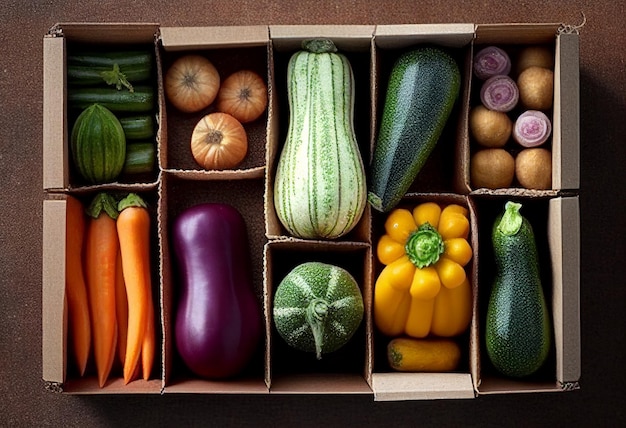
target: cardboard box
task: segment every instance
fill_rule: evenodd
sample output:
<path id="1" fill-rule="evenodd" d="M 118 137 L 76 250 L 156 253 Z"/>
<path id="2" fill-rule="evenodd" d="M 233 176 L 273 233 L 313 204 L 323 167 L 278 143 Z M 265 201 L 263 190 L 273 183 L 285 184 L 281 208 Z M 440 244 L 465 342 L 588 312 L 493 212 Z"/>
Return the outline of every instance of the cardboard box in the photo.
<path id="1" fill-rule="evenodd" d="M 558 24 L 459 24 L 259 26 L 239 27 L 161 27 L 157 24 L 94 24 L 68 23 L 55 26 L 44 38 L 43 239 L 43 378 L 49 390 L 91 394 L 155 393 L 247 394 L 292 393 L 372 394 L 375 400 L 474 398 L 480 394 L 568 390 L 577 388 L 580 371 L 579 266 L 580 251 L 578 190 L 578 34 L 561 34 Z M 379 267 L 374 253 L 384 216 L 368 208 L 356 228 L 347 236 L 333 242 L 304 240 L 290 237 L 277 218 L 273 203 L 273 180 L 288 121 L 285 78 L 287 61 L 303 40 L 312 37 L 330 37 L 352 63 L 360 97 L 355 113 L 356 134 L 363 157 L 368 162 L 374 147 L 386 76 L 393 58 L 402 50 L 425 43 L 440 45 L 453 52 L 463 74 L 462 92 L 439 145 L 401 203 L 411 204 L 424 200 L 459 203 L 469 208 L 474 255 L 467 272 L 473 282 L 473 315 L 470 329 L 462 339 L 465 358 L 455 373 L 400 373 L 389 370 L 383 357 L 387 339 L 376 332 L 372 312 L 374 284 Z M 158 317 L 157 337 L 160 341 L 152 380 L 123 385 L 118 366 L 103 389 L 98 387 L 92 368 L 84 380 L 78 377 L 67 354 L 67 318 L 64 259 L 66 199 L 69 194 L 85 201 L 102 189 L 117 192 L 137 191 L 148 198 L 154 219 L 153 288 Z M 249 231 L 255 292 L 264 309 L 264 340 L 246 372 L 236 379 L 221 381 L 201 380 L 188 372 L 176 354 L 173 338 L 176 284 L 169 224 L 184 208 L 203 201 L 229 202 L 243 214 Z M 67 107 L 66 56 L 73 45 L 96 40 L 106 44 L 146 44 L 154 47 L 156 64 L 158 172 L 145 180 L 86 187 L 72 173 L 68 144 L 70 121 Z M 553 188 L 547 191 L 531 191 L 518 188 L 492 190 L 472 189 L 469 183 L 470 138 L 467 126 L 472 90 L 471 71 L 473 51 L 485 43 L 513 45 L 552 43 L 555 49 L 555 94 L 553 114 Z M 499 377 L 489 366 L 483 351 L 482 319 L 489 286 L 490 261 L 479 258 L 495 211 L 507 198 L 522 201 L 538 225 L 538 244 L 549 261 L 545 287 L 550 298 L 554 332 L 554 347 L 548 367 L 533 381 L 515 382 Z M 171 107 L 164 96 L 163 75 L 175 57 L 192 52 L 209 57 L 223 76 L 240 67 L 252 68 L 267 79 L 269 95 L 268 109 L 261 119 L 247 126 L 250 154 L 239 168 L 227 171 L 204 171 L 195 164 L 187 147 L 190 133 L 201 114 L 183 115 Z M 353 340 L 343 349 L 316 364 L 285 345 L 273 327 L 271 313 L 273 294 L 280 280 L 295 263 L 309 259 L 332 260 L 348 269 L 360 283 L 366 309 L 363 322 Z"/>

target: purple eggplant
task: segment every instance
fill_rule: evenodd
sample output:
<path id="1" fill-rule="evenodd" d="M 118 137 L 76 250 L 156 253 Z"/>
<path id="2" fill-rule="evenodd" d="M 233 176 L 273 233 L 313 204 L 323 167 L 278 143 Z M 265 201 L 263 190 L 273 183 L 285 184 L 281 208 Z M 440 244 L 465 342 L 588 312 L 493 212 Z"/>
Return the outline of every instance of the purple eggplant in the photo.
<path id="1" fill-rule="evenodd" d="M 178 270 L 179 285 L 178 301 L 175 322 L 175 341 L 178 352 L 184 362 L 193 373 L 203 378 L 224 378 L 237 375 L 246 368 L 257 349 L 262 333 L 261 305 L 253 289 L 248 239 L 245 221 L 235 208 L 227 204 L 205 203 L 188 208 L 176 218 L 173 227 L 173 247 Z"/>

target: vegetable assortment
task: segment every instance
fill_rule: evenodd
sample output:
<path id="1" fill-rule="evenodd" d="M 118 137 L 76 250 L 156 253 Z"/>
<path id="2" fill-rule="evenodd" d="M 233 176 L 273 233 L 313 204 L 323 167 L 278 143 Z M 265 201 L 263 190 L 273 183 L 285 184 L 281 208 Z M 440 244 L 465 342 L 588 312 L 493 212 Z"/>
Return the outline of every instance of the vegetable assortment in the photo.
<path id="1" fill-rule="evenodd" d="M 116 355 L 123 368 L 124 383 L 129 383 L 138 376 L 139 358 L 141 354 L 142 379 L 148 380 L 151 374 L 155 351 L 154 308 L 152 298 L 150 255 L 150 219 L 145 203 L 138 195 L 131 193 L 119 201 L 107 193 L 98 193 L 85 208 L 76 197 L 67 196 L 67 231 L 66 262 L 68 271 L 66 287 L 69 305 L 70 342 L 80 376 L 85 374 L 89 355 L 92 350 L 99 387 L 105 386 L 115 365 Z"/>
<path id="2" fill-rule="evenodd" d="M 554 55 L 546 46 L 529 46 L 521 49 L 513 61 L 504 48 L 496 46 L 485 46 L 474 55 L 473 74 L 480 88 L 478 102 L 474 102 L 469 114 L 469 128 L 474 144 L 470 167 L 471 184 L 475 188 L 507 188 L 517 184 L 524 188 L 542 190 L 551 189 L 552 171 L 549 144 L 552 131 L 551 120 L 548 115 L 552 109 L 554 88 Z M 541 147 L 541 151 L 530 150 Z"/>
<path id="3" fill-rule="evenodd" d="M 70 53 L 67 60 L 68 104 L 70 111 L 77 116 L 72 126 L 70 139 L 73 165 L 81 178 L 93 185 L 115 182 L 121 177 L 138 178 L 142 174 L 153 171 L 156 157 L 154 119 L 152 115 L 156 106 L 156 90 L 152 82 L 154 74 L 154 54 L 148 50 L 94 49 L 94 51 L 78 51 Z M 139 141 L 144 144 L 140 152 L 136 146 L 128 150 L 129 144 Z M 151 151 L 146 144 L 152 144 Z"/>

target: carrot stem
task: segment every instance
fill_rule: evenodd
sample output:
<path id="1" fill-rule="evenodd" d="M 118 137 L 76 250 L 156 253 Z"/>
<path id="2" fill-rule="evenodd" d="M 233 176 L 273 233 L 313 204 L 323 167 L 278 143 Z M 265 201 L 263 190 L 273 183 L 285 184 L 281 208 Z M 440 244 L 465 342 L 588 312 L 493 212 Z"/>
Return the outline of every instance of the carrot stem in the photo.
<path id="1" fill-rule="evenodd" d="M 89 356 L 91 344 L 91 331 L 88 300 L 82 256 L 86 225 L 84 209 L 80 201 L 72 196 L 67 197 L 66 228 L 66 292 L 68 303 L 69 327 L 73 356 L 79 372 L 80 376 L 84 375 Z"/>
<path id="2" fill-rule="evenodd" d="M 116 303 L 115 296 L 117 262 L 119 243 L 116 227 L 116 221 L 117 213 L 114 199 L 106 193 L 100 193 L 93 200 L 87 211 L 90 218 L 87 230 L 85 254 L 85 266 L 94 345 L 94 354 L 98 378 L 99 386 L 103 387 L 109 376 L 114 361 L 117 337 Z"/>
<path id="3" fill-rule="evenodd" d="M 146 336 L 146 331 L 154 330 L 154 325 L 148 327 L 151 302 L 150 247 L 150 217 L 145 203 L 137 194 L 131 193 L 119 202 L 118 209 L 120 213 L 117 222 L 117 229 L 119 238 L 124 278 L 129 308 L 127 342 L 124 366 L 124 378 L 125 384 L 131 381 L 135 372 Z M 147 360 L 147 368 L 143 372 L 151 370 L 152 362 Z M 147 355 L 148 360 L 152 357 Z"/>

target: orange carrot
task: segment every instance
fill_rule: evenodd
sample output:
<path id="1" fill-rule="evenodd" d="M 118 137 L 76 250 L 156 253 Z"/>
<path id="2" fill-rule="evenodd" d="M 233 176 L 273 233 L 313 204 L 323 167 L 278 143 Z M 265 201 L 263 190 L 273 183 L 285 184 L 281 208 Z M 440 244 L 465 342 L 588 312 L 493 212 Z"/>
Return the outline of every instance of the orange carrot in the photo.
<path id="1" fill-rule="evenodd" d="M 93 200 L 87 211 L 90 218 L 87 230 L 85 253 L 85 267 L 91 315 L 94 347 L 94 354 L 98 378 L 99 386 L 103 387 L 109 376 L 115 357 L 117 328 L 115 291 L 116 283 L 117 260 L 119 244 L 116 228 L 116 218 L 118 214 L 115 208 L 115 200 L 108 194 L 100 193 Z"/>
<path id="2" fill-rule="evenodd" d="M 124 378 L 125 384 L 130 382 L 138 364 L 146 333 L 149 315 L 149 308 L 152 304 L 150 297 L 151 288 L 150 267 L 150 218 L 145 202 L 137 195 L 132 193 L 120 201 L 118 208 L 120 214 L 117 221 L 117 228 L 120 244 L 123 270 L 129 308 L 127 342 L 124 370 Z M 148 361 L 148 366 L 151 371 L 152 362 Z"/>
<path id="3" fill-rule="evenodd" d="M 70 341 L 72 345 L 73 356 L 81 376 L 84 375 L 88 359 L 91 345 L 91 331 L 88 301 L 82 259 L 82 252 L 85 233 L 85 214 L 81 201 L 69 195 L 67 199 L 66 226 L 66 291 L 68 306 Z"/>
<path id="4" fill-rule="evenodd" d="M 151 289 L 149 289 L 148 302 L 147 324 L 141 351 L 143 374 L 143 379 L 148 380 L 151 373 L 154 360 L 155 348 L 155 324 L 154 306 L 153 306 Z M 148 271 L 148 278 L 150 274 Z"/>
<path id="5" fill-rule="evenodd" d="M 126 352 L 127 328 L 128 322 L 128 304 L 123 274 L 121 256 L 120 252 L 118 251 L 117 267 L 116 272 L 116 287 L 115 291 L 116 301 L 116 307 L 117 331 L 118 331 L 117 338 L 118 359 L 123 366 Z"/>

